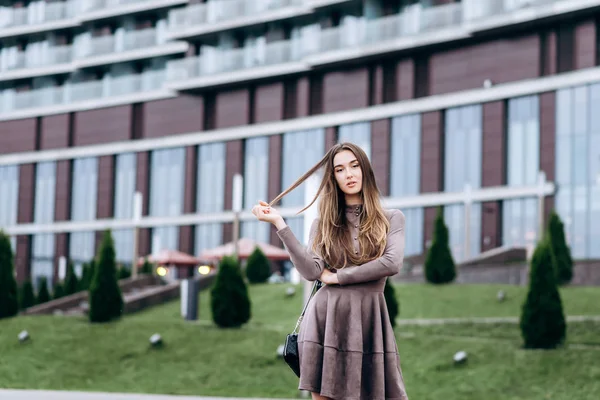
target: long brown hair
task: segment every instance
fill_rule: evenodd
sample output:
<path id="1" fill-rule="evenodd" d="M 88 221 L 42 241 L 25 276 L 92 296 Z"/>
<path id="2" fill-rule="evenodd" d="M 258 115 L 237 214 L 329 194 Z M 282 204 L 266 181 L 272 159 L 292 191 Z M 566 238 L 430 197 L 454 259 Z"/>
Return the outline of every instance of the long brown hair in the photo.
<path id="1" fill-rule="evenodd" d="M 319 204 L 319 218 L 317 230 L 312 245 L 312 250 L 321 257 L 331 268 L 340 269 L 350 265 L 360 265 L 379 257 L 383 254 L 386 243 L 386 236 L 389 230 L 389 224 L 380 201 L 380 195 L 371 164 L 365 152 L 358 146 L 352 143 L 346 142 L 332 146 L 320 161 L 288 188 L 270 202 L 271 206 L 276 203 L 320 169 L 324 167 L 324 173 L 317 194 L 309 204 L 297 213 L 300 214 L 308 208 L 321 196 Z M 360 222 L 358 238 L 361 250 L 359 254 L 355 254 L 346 219 L 346 207 L 344 194 L 337 184 L 334 173 L 334 156 L 345 150 L 349 150 L 355 155 L 362 171 L 362 189 L 360 193 L 363 204 L 360 216 Z"/>

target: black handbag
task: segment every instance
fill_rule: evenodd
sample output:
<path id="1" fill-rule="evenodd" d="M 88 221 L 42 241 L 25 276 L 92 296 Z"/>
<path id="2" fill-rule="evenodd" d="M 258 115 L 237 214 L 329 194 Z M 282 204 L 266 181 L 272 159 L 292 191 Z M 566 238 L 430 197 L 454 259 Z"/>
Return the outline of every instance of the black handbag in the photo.
<path id="1" fill-rule="evenodd" d="M 298 329 L 302 320 L 309 303 L 315 293 L 319 290 L 322 285 L 322 281 L 316 280 L 313 285 L 310 297 L 306 303 L 293 332 L 287 335 L 283 351 L 283 357 L 285 361 L 295 374 L 300 378 L 300 365 L 298 347 Z"/>

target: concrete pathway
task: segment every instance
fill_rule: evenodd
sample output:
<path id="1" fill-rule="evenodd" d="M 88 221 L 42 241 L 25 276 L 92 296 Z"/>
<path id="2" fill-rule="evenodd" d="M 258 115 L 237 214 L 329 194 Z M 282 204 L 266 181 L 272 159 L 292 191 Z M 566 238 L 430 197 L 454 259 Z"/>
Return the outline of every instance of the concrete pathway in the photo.
<path id="1" fill-rule="evenodd" d="M 519 317 L 476 317 L 474 318 L 443 318 L 421 319 L 398 319 L 396 320 L 399 325 L 436 325 L 453 324 L 464 323 L 483 324 L 506 323 L 519 323 Z M 567 322 L 600 321 L 600 316 L 567 316 Z"/>
<path id="2" fill-rule="evenodd" d="M 279 400 L 277 399 L 258 399 L 242 398 L 208 397 L 183 396 L 161 395 L 126 394 L 118 393 L 79 392 L 63 391 L 46 391 L 24 390 L 0 390 L 0 399 L 5 400 Z"/>

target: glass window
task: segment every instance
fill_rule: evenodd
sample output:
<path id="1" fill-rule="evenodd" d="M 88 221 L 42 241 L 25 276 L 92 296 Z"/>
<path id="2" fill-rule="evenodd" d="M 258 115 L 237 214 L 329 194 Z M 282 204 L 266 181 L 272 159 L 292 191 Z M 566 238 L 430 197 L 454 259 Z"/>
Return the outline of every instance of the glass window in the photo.
<path id="1" fill-rule="evenodd" d="M 325 133 L 324 129 L 313 129 L 301 131 L 285 133 L 283 137 L 281 191 L 283 191 L 293 184 L 300 177 L 321 160 L 325 153 Z M 282 207 L 303 207 L 309 204 L 305 200 L 306 182 L 302 184 L 284 197 L 281 202 Z M 304 235 L 304 219 L 302 215 L 298 217 L 287 218 L 286 221 L 292 231 L 301 242 Z"/>
<path id="2" fill-rule="evenodd" d="M 600 249 L 596 244 L 600 239 L 600 233 L 596 223 L 600 216 L 600 207 L 598 196 L 600 189 L 600 118 L 595 110 L 600 109 L 600 84 L 558 90 L 556 100 L 557 131 L 556 136 L 556 174 L 558 186 L 555 203 L 556 209 L 564 223 L 566 236 L 571 248 L 572 256 L 577 259 L 596 258 L 600 255 Z"/>
<path id="3" fill-rule="evenodd" d="M 36 169 L 35 191 L 34 214 L 34 223 L 42 224 L 54 222 L 55 200 L 56 178 L 56 162 L 43 162 L 37 164 Z M 51 288 L 53 283 L 53 279 L 55 248 L 54 234 L 33 234 L 32 241 L 31 278 L 35 289 L 37 290 L 40 277 L 46 277 Z"/>
<path id="4" fill-rule="evenodd" d="M 158 217 L 175 216 L 181 215 L 183 207 L 185 172 L 185 148 L 173 148 L 169 149 L 154 150 L 151 154 L 151 170 L 149 215 Z M 153 229 L 152 238 L 152 252 L 157 252 L 164 249 L 177 250 L 179 245 L 179 230 L 177 226 L 162 226 Z"/>
<path id="5" fill-rule="evenodd" d="M 244 171 L 244 183 L 243 206 L 244 210 L 249 210 L 260 200 L 267 201 L 268 192 L 269 146 L 269 137 L 259 137 L 257 138 L 246 139 L 245 144 Z M 270 225 L 263 222 L 257 221 L 243 221 L 240 227 L 240 237 L 246 237 L 261 242 L 269 243 Z"/>
<path id="6" fill-rule="evenodd" d="M 19 187 L 19 169 L 18 165 L 12 165 L 8 166 L 0 166 L 0 228 L 17 224 L 18 201 Z M 11 244 L 14 252 L 16 249 L 16 237 L 11 237 Z"/>
<path id="7" fill-rule="evenodd" d="M 71 221 L 90 221 L 95 219 L 96 215 L 97 192 L 98 182 L 98 159 L 94 157 L 88 158 L 75 159 L 73 162 L 73 168 Z M 73 264 L 77 273 L 81 274 L 81 268 L 83 263 L 88 262 L 94 257 L 95 237 L 95 232 L 72 232 L 70 236 L 69 257 Z"/>
<path id="8" fill-rule="evenodd" d="M 115 165 L 115 180 L 114 215 L 115 219 L 129 219 L 133 218 L 133 206 L 136 183 L 136 153 L 124 153 L 116 156 Z M 133 229 L 120 229 L 112 232 L 114 238 L 116 258 L 117 262 L 123 265 L 130 265 L 133 260 Z"/>
<path id="9" fill-rule="evenodd" d="M 218 213 L 224 210 L 225 173 L 226 159 L 226 147 L 225 143 L 211 143 L 198 146 L 197 197 L 196 211 L 200 213 Z M 213 248 L 221 245 L 223 240 L 222 223 L 211 223 L 196 225 L 195 246 L 195 252 L 198 257 L 205 250 Z"/>
<path id="10" fill-rule="evenodd" d="M 445 141 L 444 190 L 448 192 L 462 192 L 465 188 L 468 183 L 473 189 L 481 187 L 482 128 L 482 109 L 480 105 L 471 105 L 447 110 L 445 114 Z M 457 262 L 466 259 L 464 242 L 465 230 L 464 205 L 453 205 L 445 207 L 444 212 L 445 220 L 448 227 L 453 256 Z M 469 253 L 468 258 L 480 254 L 481 219 L 481 203 L 475 203 L 471 205 L 469 241 Z"/>
<path id="11" fill-rule="evenodd" d="M 390 143 L 391 148 L 390 163 L 390 197 L 415 196 L 420 193 L 420 165 L 421 143 L 421 116 L 417 114 L 397 117 L 392 119 Z M 406 235 L 405 256 L 418 255 L 423 252 L 423 235 L 424 213 L 423 208 L 403 209 L 406 219 Z"/>
<path id="12" fill-rule="evenodd" d="M 536 184 L 539 170 L 540 149 L 539 116 L 539 96 L 528 96 L 508 100 L 507 165 L 507 186 L 530 186 Z M 503 245 L 534 247 L 537 240 L 538 219 L 537 214 L 537 199 L 512 199 L 503 201 Z"/>
<path id="13" fill-rule="evenodd" d="M 338 143 L 349 142 L 356 144 L 364 150 L 370 160 L 371 158 L 371 122 L 360 122 L 362 123 L 357 123 L 339 126 Z"/>

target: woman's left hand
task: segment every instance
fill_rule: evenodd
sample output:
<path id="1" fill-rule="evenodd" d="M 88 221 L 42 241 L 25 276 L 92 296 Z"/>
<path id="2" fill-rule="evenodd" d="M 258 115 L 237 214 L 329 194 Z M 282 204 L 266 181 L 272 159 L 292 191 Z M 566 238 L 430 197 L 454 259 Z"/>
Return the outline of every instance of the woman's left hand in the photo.
<path id="1" fill-rule="evenodd" d="M 339 284 L 338 278 L 336 273 L 334 273 L 327 269 L 324 269 L 320 277 L 320 281 L 328 285 L 334 285 Z"/>

